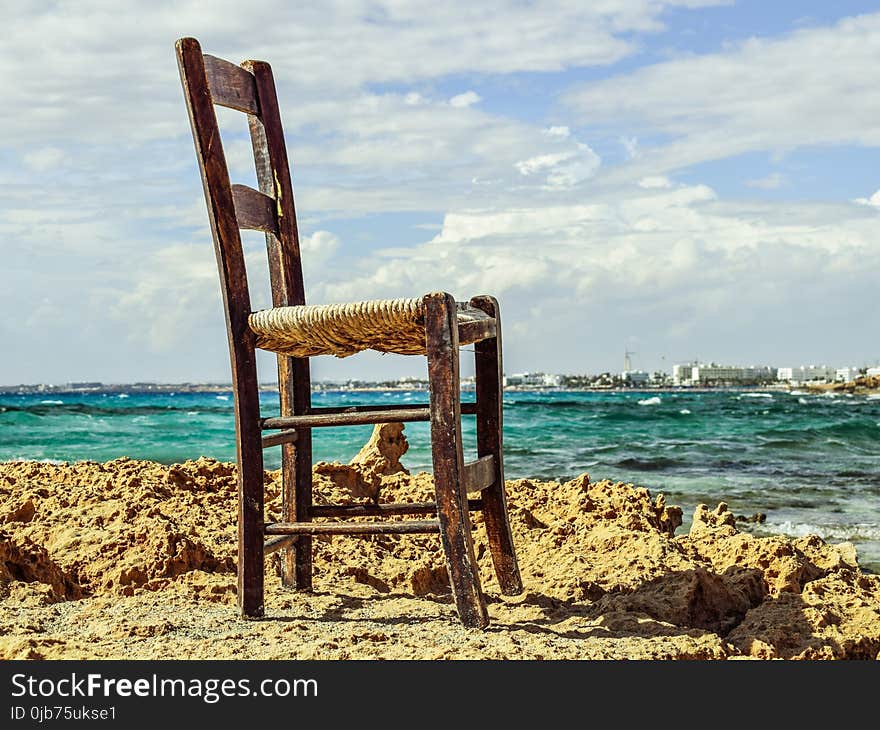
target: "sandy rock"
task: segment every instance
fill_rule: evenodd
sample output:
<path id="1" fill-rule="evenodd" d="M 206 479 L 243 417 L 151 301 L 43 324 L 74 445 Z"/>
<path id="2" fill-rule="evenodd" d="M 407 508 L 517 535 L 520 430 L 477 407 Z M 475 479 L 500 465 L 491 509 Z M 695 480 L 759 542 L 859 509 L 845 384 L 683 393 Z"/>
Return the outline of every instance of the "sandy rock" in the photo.
<path id="1" fill-rule="evenodd" d="M 284 591 L 278 579 L 278 553 L 267 557 L 266 622 L 241 621 L 236 611 L 236 466 L 204 458 L 170 466 L 122 458 L 105 463 L 39 464 L 31 462 L 0 463 L 0 515 L 19 516 L 3 523 L 0 539 L 0 658 L 334 658 L 646 658 L 876 658 L 880 651 L 880 578 L 860 572 L 852 545 L 829 545 L 816 538 L 755 537 L 739 531 L 726 505 L 698 508 L 690 534 L 676 536 L 682 511 L 643 487 L 580 476 L 570 481 L 510 480 L 507 485 L 512 529 L 525 589 L 521 596 L 501 597 L 480 512 L 471 514 L 475 552 L 492 622 L 489 633 L 463 629 L 454 612 L 443 550 L 438 535 L 329 536 L 314 540 L 315 592 Z M 406 451 L 403 428 L 376 428 L 370 444 L 343 470 L 315 469 L 314 492 L 317 503 L 427 501 L 434 497 L 431 475 L 406 473 L 399 460 Z M 266 519 L 280 518 L 279 472 L 265 473 Z"/>
<path id="2" fill-rule="evenodd" d="M 408 443 L 404 433 L 404 424 L 399 422 L 375 424 L 373 432 L 369 440 L 352 460 L 350 464 L 361 469 L 366 473 L 371 473 L 383 476 L 401 473 L 410 474 L 401 463 L 400 458 L 408 451 Z"/>
<path id="3" fill-rule="evenodd" d="M 880 659 L 880 576 L 860 575 L 852 571 L 842 570 L 813 581 L 800 593 L 788 592 L 766 601 L 749 612 L 741 623 L 730 632 L 726 639 L 745 654 L 762 659 Z"/>
<path id="4" fill-rule="evenodd" d="M 42 590 L 47 602 L 79 598 L 82 594 L 80 587 L 73 578 L 54 561 L 43 546 L 36 544 L 26 537 L 15 537 L 7 532 L 0 530 L 0 595 L 5 585 L 6 593 L 10 593 L 10 584 L 14 582 L 43 584 L 48 590 Z"/>
<path id="5" fill-rule="evenodd" d="M 376 424 L 369 440 L 347 465 L 336 462 L 319 462 L 313 466 L 315 473 L 327 478 L 337 486 L 357 498 L 364 497 L 374 501 L 378 499 L 379 493 L 383 486 L 383 477 L 409 473 L 400 462 L 400 458 L 408 449 L 408 443 L 404 434 L 404 424 L 397 422 Z"/>
<path id="6" fill-rule="evenodd" d="M 724 502 L 720 502 L 717 506 L 715 510 L 710 510 L 706 504 L 697 504 L 690 530 L 691 537 L 706 530 L 716 530 L 720 528 L 732 528 L 727 530 L 727 534 L 732 534 L 736 529 L 736 518 L 734 514 L 729 511 L 728 505 Z"/>

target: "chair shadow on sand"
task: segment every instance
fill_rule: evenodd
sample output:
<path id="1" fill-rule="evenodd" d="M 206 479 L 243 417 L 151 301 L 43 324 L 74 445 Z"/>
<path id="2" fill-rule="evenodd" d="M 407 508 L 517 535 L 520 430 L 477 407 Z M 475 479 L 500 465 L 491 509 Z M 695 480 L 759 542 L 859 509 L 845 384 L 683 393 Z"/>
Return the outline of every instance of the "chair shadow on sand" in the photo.
<path id="1" fill-rule="evenodd" d="M 490 636 L 519 631 L 575 641 L 688 637 L 697 638 L 713 635 L 729 650 L 729 656 L 788 659 L 806 652 L 848 658 L 874 658 L 868 646 L 860 657 L 858 648 L 845 647 L 831 637 L 817 636 L 805 612 L 811 609 L 798 593 L 787 592 L 774 597 L 770 593 L 761 570 L 732 566 L 722 573 L 705 573 L 712 579 L 727 579 L 749 588 L 725 602 L 704 594 L 704 581 L 695 580 L 695 570 L 672 571 L 642 583 L 630 591 L 597 592 L 586 599 L 564 599 L 528 589 L 518 598 L 503 598 L 493 591 L 487 597 L 494 622 L 481 632 Z M 406 599 L 455 607 L 451 594 L 439 593 L 420 595 L 386 588 L 378 587 L 372 595 L 360 596 L 338 590 L 316 591 L 313 595 L 334 599 L 334 603 L 317 615 L 278 615 L 263 620 L 269 622 L 296 622 L 312 620 L 346 624 L 368 622 L 391 627 L 436 620 L 442 617 L 433 615 L 414 616 L 410 606 L 401 606 L 398 613 L 383 616 L 376 608 L 387 602 Z M 759 607 L 766 620 L 748 613 Z M 516 616 L 525 612 L 533 614 L 527 618 Z M 449 621 L 455 621 L 450 610 Z"/>

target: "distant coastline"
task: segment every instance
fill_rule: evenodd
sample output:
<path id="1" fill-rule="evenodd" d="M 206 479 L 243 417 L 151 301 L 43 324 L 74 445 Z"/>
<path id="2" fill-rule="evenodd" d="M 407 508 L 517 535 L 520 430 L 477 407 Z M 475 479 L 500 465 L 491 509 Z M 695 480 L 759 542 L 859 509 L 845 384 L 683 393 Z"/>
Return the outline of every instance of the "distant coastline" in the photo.
<path id="1" fill-rule="evenodd" d="M 232 389 L 231 383 L 149 383 L 145 382 L 125 383 L 94 383 L 45 384 L 25 384 L 0 386 L 0 395 L 67 394 L 102 393 L 229 393 Z M 807 392 L 853 392 L 852 388 L 846 388 L 847 384 L 829 384 L 825 386 L 797 386 L 783 383 L 759 385 L 692 386 L 642 385 L 629 387 L 613 386 L 505 386 L 505 392 L 640 392 L 663 393 L 743 391 L 782 391 L 803 390 Z M 313 383 L 312 392 L 332 391 L 344 392 L 427 391 L 427 381 L 407 381 L 378 383 L 358 381 L 347 383 L 317 381 Z M 278 383 L 260 383 L 260 390 L 264 392 L 278 392 Z M 462 391 L 473 390 L 473 383 L 462 382 Z M 875 392 L 867 389 L 863 392 Z"/>

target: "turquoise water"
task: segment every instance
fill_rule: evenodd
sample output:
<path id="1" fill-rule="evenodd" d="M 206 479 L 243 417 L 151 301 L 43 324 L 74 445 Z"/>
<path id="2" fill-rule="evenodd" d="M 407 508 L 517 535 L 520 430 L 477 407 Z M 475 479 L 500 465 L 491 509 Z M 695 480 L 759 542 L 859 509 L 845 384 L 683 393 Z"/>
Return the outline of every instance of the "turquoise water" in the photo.
<path id="1" fill-rule="evenodd" d="M 735 514 L 766 513 L 766 523 L 746 527 L 755 534 L 818 535 L 830 542 L 855 542 L 864 568 L 880 573 L 880 397 L 749 391 L 677 392 L 505 392 L 505 476 L 566 480 L 586 471 L 594 480 L 605 478 L 634 482 L 667 495 L 667 502 L 684 508 L 686 530 L 695 504 L 726 501 Z M 203 456 L 234 461 L 231 393 L 105 393 L 33 395 L 0 395 L 0 460 L 108 460 L 122 455 L 170 463 Z M 314 430 L 315 459 L 348 461 L 370 435 L 371 426 Z M 425 402 L 425 392 L 315 392 L 312 403 L 319 406 Z M 410 448 L 402 461 L 412 471 L 431 471 L 427 423 L 406 424 Z M 263 393 L 263 414 L 277 413 L 277 394 Z M 474 418 L 465 416 L 466 445 L 474 446 Z M 277 468 L 280 448 L 266 450 L 267 468 Z"/>

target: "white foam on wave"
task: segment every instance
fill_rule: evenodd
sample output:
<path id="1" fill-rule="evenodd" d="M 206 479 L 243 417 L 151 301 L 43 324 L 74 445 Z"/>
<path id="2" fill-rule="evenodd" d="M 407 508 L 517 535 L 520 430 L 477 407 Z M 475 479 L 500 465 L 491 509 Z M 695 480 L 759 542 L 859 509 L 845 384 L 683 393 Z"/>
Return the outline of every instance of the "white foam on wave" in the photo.
<path id="1" fill-rule="evenodd" d="M 798 399 L 798 403 L 806 405 L 807 403 L 808 405 L 808 400 L 804 398 L 800 397 Z"/>
<path id="2" fill-rule="evenodd" d="M 744 393 L 737 397 L 740 398 L 768 398 L 772 399 L 774 397 L 773 394 L 761 392 L 755 393 Z"/>
<path id="3" fill-rule="evenodd" d="M 777 523 L 766 523 L 761 526 L 763 530 L 776 534 L 799 537 L 811 535 L 816 535 L 824 540 L 851 541 L 880 540 L 880 526 L 868 523 L 841 524 L 835 525 L 796 522 L 788 520 Z"/>
<path id="4" fill-rule="evenodd" d="M 39 403 L 43 404 L 50 405 L 60 405 L 64 403 L 62 400 L 43 400 Z"/>
<path id="5" fill-rule="evenodd" d="M 129 398 L 129 395 L 125 393 L 121 393 L 117 395 L 117 398 L 122 399 Z"/>
<path id="6" fill-rule="evenodd" d="M 223 395 L 219 395 L 215 397 L 217 398 L 215 399 L 223 401 L 227 401 L 229 400 L 229 396 Z"/>
<path id="7" fill-rule="evenodd" d="M 867 400 L 880 400 L 880 394 L 871 394 L 867 396 Z"/>
<path id="8" fill-rule="evenodd" d="M 682 409 L 678 412 L 683 415 L 687 415 L 691 414 L 691 411 L 689 409 L 685 408 Z"/>
<path id="9" fill-rule="evenodd" d="M 638 405 L 646 406 L 649 405 L 658 405 L 662 403 L 661 398 L 657 396 L 653 396 L 648 398 L 637 401 Z"/>
<path id="10" fill-rule="evenodd" d="M 31 462 L 54 465 L 60 465 L 70 463 L 62 460 L 45 458 L 43 459 L 34 458 L 33 456 L 18 456 L 16 455 L 4 460 L 6 461 L 20 463 Z"/>

